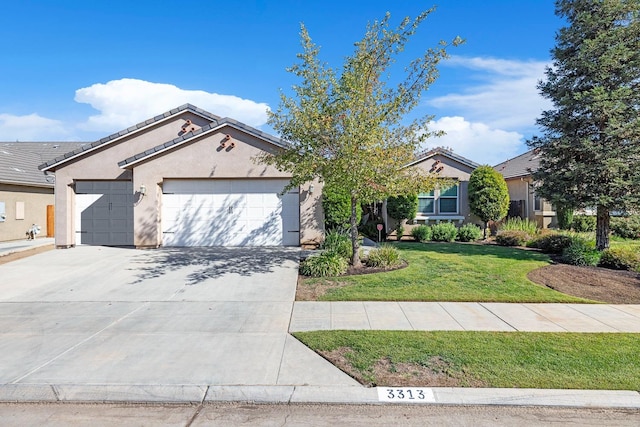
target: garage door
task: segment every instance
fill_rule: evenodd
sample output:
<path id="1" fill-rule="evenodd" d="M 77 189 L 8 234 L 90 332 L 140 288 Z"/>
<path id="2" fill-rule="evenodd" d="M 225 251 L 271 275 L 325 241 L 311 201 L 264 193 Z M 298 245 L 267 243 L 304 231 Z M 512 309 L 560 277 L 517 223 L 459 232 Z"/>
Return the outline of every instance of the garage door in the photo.
<path id="1" fill-rule="evenodd" d="M 129 246 L 134 245 L 133 208 L 134 198 L 132 181 L 77 181 L 76 186 L 76 199 L 75 220 L 76 244 L 115 246 Z"/>
<path id="2" fill-rule="evenodd" d="M 299 246 L 299 197 L 297 188 L 283 195 L 279 195 L 287 184 L 288 180 L 250 179 L 245 180 L 165 180 L 163 184 L 162 209 L 163 246 Z"/>

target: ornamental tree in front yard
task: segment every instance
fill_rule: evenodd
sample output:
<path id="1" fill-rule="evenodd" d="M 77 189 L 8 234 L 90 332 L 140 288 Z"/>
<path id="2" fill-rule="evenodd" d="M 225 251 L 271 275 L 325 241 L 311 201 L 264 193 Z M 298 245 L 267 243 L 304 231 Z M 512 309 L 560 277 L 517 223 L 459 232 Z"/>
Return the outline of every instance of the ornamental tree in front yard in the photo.
<path id="1" fill-rule="evenodd" d="M 486 232 L 489 221 L 498 221 L 502 219 L 507 215 L 509 208 L 509 195 L 507 186 L 504 178 L 498 171 L 487 165 L 476 168 L 471 174 L 468 185 L 469 203 L 471 212 L 480 218 L 484 223 L 484 237 L 486 240 Z"/>
<path id="2" fill-rule="evenodd" d="M 556 47 L 552 50 L 553 66 L 546 70 L 546 81 L 539 83 L 541 94 L 553 102 L 553 109 L 544 112 L 538 122 L 544 134 L 529 141 L 529 145 L 538 151 L 540 158 L 539 168 L 534 176 L 539 184 L 535 192 L 558 206 L 580 208 L 596 208 L 596 246 L 600 251 L 609 247 L 610 212 L 615 211 L 631 211 L 640 207 L 640 0 L 557 0 L 556 14 L 566 19 L 569 25 L 558 31 Z"/>
<path id="3" fill-rule="evenodd" d="M 447 57 L 447 43 L 443 42 L 438 47 L 429 49 L 406 65 L 402 80 L 390 80 L 390 72 L 393 64 L 419 26 L 433 10 L 427 10 L 414 19 L 406 18 L 395 28 L 390 28 L 390 15 L 369 25 L 363 39 L 355 44 L 355 51 L 345 59 L 339 72 L 319 60 L 319 49 L 312 41 L 303 24 L 301 28 L 302 53 L 298 54 L 299 63 L 288 69 L 302 81 L 293 87 L 294 97 L 282 94 L 278 110 L 269 112 L 269 123 L 290 146 L 275 155 L 264 154 L 259 160 L 292 173 L 291 188 L 316 179 L 322 180 L 326 185 L 349 194 L 351 207 L 350 232 L 353 249 L 352 265 L 360 266 L 358 247 L 357 208 L 361 203 L 368 203 L 401 194 L 415 194 L 432 189 L 436 182 L 436 176 L 422 172 L 417 168 L 402 168 L 414 159 L 414 155 L 424 138 L 437 135 L 426 128 L 432 116 L 423 117 L 407 122 L 406 115 L 418 105 L 421 95 L 436 80 L 438 63 Z M 452 43 L 456 45 L 461 42 L 457 37 Z"/>

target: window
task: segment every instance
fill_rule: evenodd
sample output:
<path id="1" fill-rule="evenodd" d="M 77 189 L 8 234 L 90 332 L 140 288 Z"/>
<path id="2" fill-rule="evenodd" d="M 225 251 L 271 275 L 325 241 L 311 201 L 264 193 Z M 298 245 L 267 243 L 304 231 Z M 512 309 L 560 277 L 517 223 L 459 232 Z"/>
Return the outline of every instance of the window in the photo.
<path id="1" fill-rule="evenodd" d="M 452 187 L 436 188 L 435 190 L 428 193 L 420 193 L 418 196 L 418 214 L 424 215 L 443 214 L 458 214 L 458 184 L 454 184 Z"/>
<path id="2" fill-rule="evenodd" d="M 456 184 L 450 187 L 441 189 L 440 188 L 439 208 L 439 213 L 458 213 L 458 185 Z"/>
<path id="3" fill-rule="evenodd" d="M 4 222 L 6 219 L 5 202 L 0 202 L 0 222 Z"/>
<path id="4" fill-rule="evenodd" d="M 434 210 L 435 206 L 434 199 L 435 201 L 434 191 L 427 193 L 420 193 L 418 196 L 418 213 L 423 214 L 432 214 L 436 212 Z"/>
<path id="5" fill-rule="evenodd" d="M 542 200 L 538 195 L 534 195 L 534 210 L 537 211 L 541 211 L 542 209 Z"/>

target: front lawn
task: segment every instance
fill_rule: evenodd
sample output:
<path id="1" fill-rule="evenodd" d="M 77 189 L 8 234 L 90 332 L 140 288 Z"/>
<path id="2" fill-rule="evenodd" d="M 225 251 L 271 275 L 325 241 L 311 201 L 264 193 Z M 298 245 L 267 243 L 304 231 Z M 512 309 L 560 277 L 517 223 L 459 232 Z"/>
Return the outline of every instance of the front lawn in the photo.
<path id="1" fill-rule="evenodd" d="M 469 332 L 365 331 L 316 331 L 295 333 L 296 338 L 366 385 L 391 386 L 428 386 L 583 389 L 640 390 L 640 366 L 637 362 L 640 351 L 640 334 L 531 333 L 511 332 Z"/>
<path id="2" fill-rule="evenodd" d="M 299 285 L 326 289 L 318 299 L 330 301 L 465 301 L 490 302 L 593 302 L 560 293 L 534 283 L 527 279 L 527 273 L 550 263 L 549 256 L 533 251 L 499 246 L 451 243 L 400 243 L 395 245 L 401 251 L 401 255 L 409 264 L 407 268 L 388 272 L 363 275 L 318 279 L 305 278 Z"/>

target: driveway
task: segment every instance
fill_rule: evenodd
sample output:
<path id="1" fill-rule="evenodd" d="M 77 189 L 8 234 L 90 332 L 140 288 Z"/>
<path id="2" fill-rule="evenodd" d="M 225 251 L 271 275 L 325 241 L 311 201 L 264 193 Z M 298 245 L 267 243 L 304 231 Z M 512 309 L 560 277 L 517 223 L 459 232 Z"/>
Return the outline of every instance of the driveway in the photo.
<path id="1" fill-rule="evenodd" d="M 287 333 L 294 300 L 299 253 L 297 249 L 281 248 L 216 248 L 143 250 L 83 246 L 72 249 L 50 251 L 0 266 L 0 385 L 55 386 L 57 393 L 72 393 L 73 387 L 116 387 L 125 390 L 131 387 L 207 387 L 213 385 L 323 385 L 357 386 L 355 382 L 294 339 Z"/>

